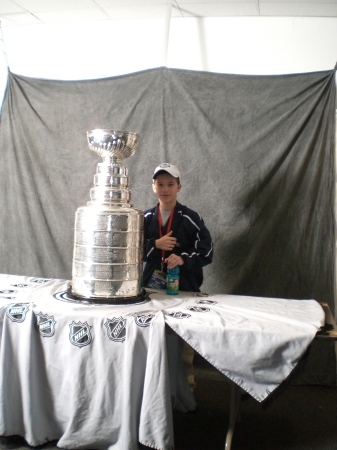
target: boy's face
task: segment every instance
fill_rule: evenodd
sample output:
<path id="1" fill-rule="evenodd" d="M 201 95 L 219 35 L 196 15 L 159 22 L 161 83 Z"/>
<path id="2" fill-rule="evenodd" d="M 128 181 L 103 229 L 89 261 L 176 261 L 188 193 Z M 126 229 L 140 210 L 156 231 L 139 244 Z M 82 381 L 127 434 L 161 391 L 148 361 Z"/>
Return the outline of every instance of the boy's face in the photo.
<path id="1" fill-rule="evenodd" d="M 178 184 L 177 179 L 167 173 L 165 173 L 157 176 L 153 182 L 153 189 L 157 196 L 159 200 L 160 206 L 164 209 L 168 210 L 174 208 L 176 204 L 177 193 L 181 190 L 181 184 Z"/>

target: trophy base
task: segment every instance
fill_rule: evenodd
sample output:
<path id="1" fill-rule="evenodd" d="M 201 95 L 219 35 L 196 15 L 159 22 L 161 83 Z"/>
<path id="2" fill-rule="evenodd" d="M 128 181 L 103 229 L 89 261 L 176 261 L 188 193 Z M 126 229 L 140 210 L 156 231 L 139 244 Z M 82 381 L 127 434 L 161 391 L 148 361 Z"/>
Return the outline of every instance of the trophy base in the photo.
<path id="1" fill-rule="evenodd" d="M 151 301 L 150 300 L 149 294 L 144 288 L 138 296 L 130 297 L 108 298 L 99 298 L 95 297 L 87 298 L 78 296 L 72 293 L 71 284 L 67 291 L 61 293 L 64 295 L 55 297 L 56 298 L 63 301 L 78 303 L 82 303 L 88 305 L 118 305 L 139 304 Z"/>
<path id="2" fill-rule="evenodd" d="M 135 279 L 108 279 L 104 279 L 98 278 L 89 273 L 89 277 L 73 275 L 71 283 L 71 294 L 79 298 L 100 299 L 115 299 L 134 298 L 139 296 L 143 290 L 142 286 L 141 267 L 138 267 Z M 116 267 L 128 268 L 127 263 L 122 265 L 114 265 L 111 267 Z M 107 270 L 109 270 L 109 265 L 104 264 L 103 267 L 108 266 Z"/>

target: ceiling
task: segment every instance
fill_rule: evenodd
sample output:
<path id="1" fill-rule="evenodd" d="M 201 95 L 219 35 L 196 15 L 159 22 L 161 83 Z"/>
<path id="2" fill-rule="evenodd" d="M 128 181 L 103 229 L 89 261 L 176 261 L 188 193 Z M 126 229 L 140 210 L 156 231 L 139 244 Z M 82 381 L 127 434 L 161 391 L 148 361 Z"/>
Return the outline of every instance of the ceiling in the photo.
<path id="1" fill-rule="evenodd" d="M 129 19 L 139 19 L 163 17 L 170 15 L 174 17 L 206 17 L 251 16 L 286 16 L 309 17 L 337 17 L 337 0 L 201 0 L 0 0 L 0 15 L 1 27 L 27 25 L 78 22 L 86 22 L 96 20 Z"/>

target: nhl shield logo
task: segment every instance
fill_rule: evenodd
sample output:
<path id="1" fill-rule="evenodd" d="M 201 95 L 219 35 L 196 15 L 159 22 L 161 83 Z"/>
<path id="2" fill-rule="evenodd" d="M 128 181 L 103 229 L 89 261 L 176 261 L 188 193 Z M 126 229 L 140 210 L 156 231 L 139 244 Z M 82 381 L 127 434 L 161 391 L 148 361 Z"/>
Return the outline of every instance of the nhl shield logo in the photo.
<path id="1" fill-rule="evenodd" d="M 177 312 L 173 312 L 165 315 L 178 319 L 183 319 L 191 317 L 191 315 L 186 313 L 184 313 L 180 311 L 175 311 Z"/>
<path id="2" fill-rule="evenodd" d="M 55 331 L 55 326 L 56 322 L 53 317 L 53 316 L 49 317 L 46 313 L 45 315 L 40 312 L 36 317 L 36 324 L 35 322 L 36 329 L 41 336 L 46 337 L 50 337 L 54 335 Z"/>
<path id="3" fill-rule="evenodd" d="M 9 319 L 13 322 L 21 323 L 25 320 L 27 312 L 29 311 L 29 303 L 25 304 L 26 303 L 14 303 L 16 304 L 11 304 L 7 306 L 6 310 L 6 314 Z"/>
<path id="4" fill-rule="evenodd" d="M 143 327 L 149 327 L 152 321 L 155 316 L 155 314 L 135 314 L 135 321 L 138 326 Z"/>
<path id="5" fill-rule="evenodd" d="M 191 306 L 186 308 L 191 311 L 204 313 L 205 312 L 209 312 L 210 310 L 209 308 L 196 306 Z"/>
<path id="6" fill-rule="evenodd" d="M 212 305 L 217 304 L 217 302 L 212 300 L 206 300 L 208 299 L 203 300 L 204 299 L 200 300 L 196 300 L 196 303 L 201 304 L 205 304 Z"/>
<path id="7" fill-rule="evenodd" d="M 126 320 L 121 317 L 117 318 L 114 317 L 112 320 L 108 319 L 107 318 L 107 322 L 103 325 L 105 325 L 107 329 L 107 334 L 110 340 L 118 342 L 123 342 L 126 338 Z"/>
<path id="8" fill-rule="evenodd" d="M 29 284 L 23 283 L 14 283 L 16 284 L 11 284 L 11 286 L 21 288 L 26 288 L 30 286 Z"/>
<path id="9" fill-rule="evenodd" d="M 69 326 L 70 328 L 70 332 L 69 336 L 70 342 L 74 345 L 79 347 L 80 348 L 86 346 L 90 344 L 92 340 L 92 338 L 90 330 L 92 327 L 87 324 L 87 322 L 84 323 L 78 322 L 77 323 L 73 321 Z"/>
<path id="10" fill-rule="evenodd" d="M 193 296 L 198 297 L 212 297 L 213 295 L 211 294 L 199 292 L 196 292 L 192 293 Z"/>

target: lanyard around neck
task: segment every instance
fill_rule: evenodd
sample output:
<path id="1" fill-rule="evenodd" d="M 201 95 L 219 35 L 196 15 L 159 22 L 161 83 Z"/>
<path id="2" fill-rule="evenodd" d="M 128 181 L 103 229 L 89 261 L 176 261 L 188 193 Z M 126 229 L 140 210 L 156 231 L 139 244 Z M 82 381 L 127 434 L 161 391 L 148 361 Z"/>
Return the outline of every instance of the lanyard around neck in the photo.
<path id="1" fill-rule="evenodd" d="M 162 216 L 159 204 L 158 207 L 158 214 L 159 232 L 160 238 L 163 237 L 162 224 Z M 169 217 L 166 234 L 170 232 L 174 214 L 174 210 L 173 208 Z M 163 271 L 164 262 L 165 258 L 165 250 L 162 250 L 161 269 Z"/>

